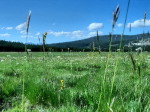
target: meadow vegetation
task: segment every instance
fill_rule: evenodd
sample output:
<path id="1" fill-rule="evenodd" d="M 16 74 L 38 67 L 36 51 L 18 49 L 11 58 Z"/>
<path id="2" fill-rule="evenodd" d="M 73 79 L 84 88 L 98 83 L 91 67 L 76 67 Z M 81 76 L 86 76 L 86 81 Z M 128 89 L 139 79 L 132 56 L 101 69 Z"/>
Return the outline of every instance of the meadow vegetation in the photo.
<path id="1" fill-rule="evenodd" d="M 7 112 L 78 112 L 76 111 L 85 112 L 129 112 L 150 112 L 150 54 L 147 52 L 123 52 L 124 49 L 122 44 L 122 40 L 124 35 L 130 2 L 130 0 L 128 0 L 127 10 L 123 27 L 123 31 L 121 35 L 120 44 L 117 50 L 119 52 L 112 52 L 113 34 L 114 29 L 120 13 L 119 4 L 113 14 L 112 30 L 110 33 L 109 52 L 101 52 L 101 43 L 99 40 L 98 30 L 96 38 L 98 43 L 98 49 L 99 53 L 95 51 L 95 45 L 94 41 L 92 45 L 93 49 L 92 52 L 71 52 L 71 48 L 68 48 L 68 52 L 46 52 L 46 40 L 47 32 L 43 34 L 43 52 L 28 52 L 28 48 L 27 43 L 25 45 L 25 52 L 11 53 L 4 52 L 0 53 L 0 111 Z M 29 14 L 27 21 L 27 33 L 26 42 L 28 38 L 28 34 L 31 12 Z M 145 26 L 146 15 L 145 13 L 144 20 L 144 24 Z"/>
<path id="2" fill-rule="evenodd" d="M 30 54 L 30 57 L 26 57 L 24 53 L 0 53 L 0 111 L 7 112 L 21 112 L 19 111 L 32 112 L 45 111 L 64 112 L 88 111 L 90 112 L 99 111 L 108 112 L 112 111 L 131 112 L 149 112 L 150 110 L 150 55 L 149 53 L 140 53 L 142 54 L 132 53 L 130 56 L 129 53 L 111 53 L 109 60 L 107 70 L 106 67 L 107 57 L 108 53 L 88 52 L 64 52 L 56 53 L 48 53 L 48 55 L 43 58 L 43 53 L 34 53 Z M 117 70 L 116 67 L 116 61 L 117 63 Z"/>

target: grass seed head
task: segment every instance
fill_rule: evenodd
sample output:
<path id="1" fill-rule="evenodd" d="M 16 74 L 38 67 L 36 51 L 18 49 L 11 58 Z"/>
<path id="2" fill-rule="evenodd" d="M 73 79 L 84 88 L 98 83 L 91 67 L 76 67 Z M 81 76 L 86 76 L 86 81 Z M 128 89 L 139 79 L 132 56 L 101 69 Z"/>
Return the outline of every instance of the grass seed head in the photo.
<path id="1" fill-rule="evenodd" d="M 46 37 L 48 33 L 46 31 L 43 35 L 43 43 L 45 43 Z"/>
<path id="2" fill-rule="evenodd" d="M 46 37 L 48 33 L 46 31 L 43 35 L 43 50 L 45 53 L 45 45 Z"/>
<path id="3" fill-rule="evenodd" d="M 146 11 L 144 14 L 144 24 L 145 26 L 146 18 Z"/>
<path id="4" fill-rule="evenodd" d="M 131 33 L 131 27 L 132 27 L 130 22 L 129 30 Z"/>
<path id="5" fill-rule="evenodd" d="M 28 33 L 30 21 L 31 15 L 31 11 L 29 11 L 29 14 L 27 19 L 26 28 L 26 32 Z"/>
<path id="6" fill-rule="evenodd" d="M 99 36 L 98 31 L 97 29 L 97 36 L 96 36 L 98 44 L 100 44 L 99 40 Z"/>
<path id="7" fill-rule="evenodd" d="M 113 20 L 112 27 L 113 29 L 118 19 L 120 13 L 120 9 L 118 4 L 116 8 L 116 9 L 113 13 Z"/>

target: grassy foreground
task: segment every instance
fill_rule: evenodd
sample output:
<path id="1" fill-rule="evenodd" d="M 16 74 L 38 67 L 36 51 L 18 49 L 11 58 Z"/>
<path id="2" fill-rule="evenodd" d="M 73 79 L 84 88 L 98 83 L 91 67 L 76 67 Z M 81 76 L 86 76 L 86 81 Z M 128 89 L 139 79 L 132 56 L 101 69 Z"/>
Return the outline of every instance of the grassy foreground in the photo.
<path id="1" fill-rule="evenodd" d="M 32 56 L 27 58 L 25 53 L 0 53 L 0 111 L 7 112 L 19 112 L 23 111 L 28 112 L 78 112 L 76 111 L 85 112 L 93 112 L 97 111 L 104 112 L 150 112 L 150 53 L 140 53 L 142 54 L 133 53 L 131 57 L 128 53 L 113 53 L 108 57 L 108 53 L 101 53 L 101 54 L 89 52 L 90 53 L 83 53 L 80 52 L 76 53 L 50 53 L 43 58 L 43 53 L 32 53 Z"/>

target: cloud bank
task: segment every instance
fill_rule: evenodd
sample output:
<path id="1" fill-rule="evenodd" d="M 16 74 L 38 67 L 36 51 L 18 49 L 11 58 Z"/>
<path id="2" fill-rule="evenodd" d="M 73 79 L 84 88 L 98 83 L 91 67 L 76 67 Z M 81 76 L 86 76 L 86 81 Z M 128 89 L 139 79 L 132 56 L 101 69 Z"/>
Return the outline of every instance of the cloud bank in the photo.
<path id="1" fill-rule="evenodd" d="M 89 32 L 88 37 L 92 37 L 97 35 L 97 32 Z M 101 35 L 104 33 L 100 31 L 99 30 L 98 34 Z"/>
<path id="2" fill-rule="evenodd" d="M 22 23 L 17 26 L 16 25 L 16 30 L 24 30 L 26 27 L 26 22 Z"/>
<path id="3" fill-rule="evenodd" d="M 103 23 L 92 23 L 88 26 L 88 30 L 91 30 L 89 31 L 93 30 L 97 30 L 103 28 Z"/>
<path id="4" fill-rule="evenodd" d="M 48 32 L 48 36 L 49 35 L 57 37 L 63 36 L 68 37 L 76 38 L 80 38 L 84 37 L 84 35 L 83 31 L 78 30 L 70 32 L 66 32 L 64 31 L 56 32 L 51 30 Z"/>
<path id="5" fill-rule="evenodd" d="M 135 20 L 134 22 L 130 23 L 128 23 L 127 26 L 129 29 L 131 23 L 131 27 L 133 28 L 144 27 L 144 19 L 139 19 L 141 20 Z M 150 20 L 146 20 L 145 23 L 145 27 L 150 27 Z"/>
<path id="6" fill-rule="evenodd" d="M 12 30 L 14 28 L 12 27 L 3 27 L 0 29 L 5 30 Z"/>

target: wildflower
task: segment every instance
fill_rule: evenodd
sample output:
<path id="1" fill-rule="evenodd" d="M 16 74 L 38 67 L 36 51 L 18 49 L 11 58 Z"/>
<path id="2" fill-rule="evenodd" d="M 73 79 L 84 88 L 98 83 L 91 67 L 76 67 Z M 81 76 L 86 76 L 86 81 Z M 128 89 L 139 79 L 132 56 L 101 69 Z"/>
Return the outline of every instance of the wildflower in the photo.
<path id="1" fill-rule="evenodd" d="M 57 56 L 57 58 L 61 58 L 61 56 Z"/>
<path id="2" fill-rule="evenodd" d="M 60 80 L 61 83 L 65 82 L 63 81 L 65 80 Z"/>
<path id="3" fill-rule="evenodd" d="M 5 60 L 0 60 L 2 62 Z"/>
<path id="4" fill-rule="evenodd" d="M 9 55 L 7 55 L 7 57 L 12 57 Z"/>
<path id="5" fill-rule="evenodd" d="M 61 84 L 61 90 L 65 89 L 64 88 L 64 80 L 60 80 Z"/>

